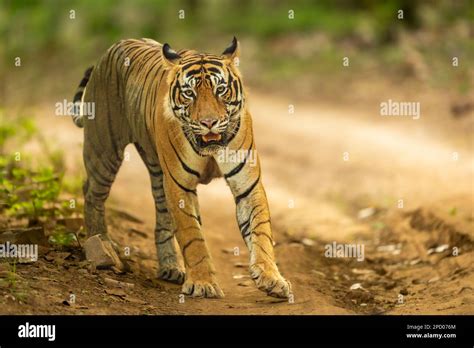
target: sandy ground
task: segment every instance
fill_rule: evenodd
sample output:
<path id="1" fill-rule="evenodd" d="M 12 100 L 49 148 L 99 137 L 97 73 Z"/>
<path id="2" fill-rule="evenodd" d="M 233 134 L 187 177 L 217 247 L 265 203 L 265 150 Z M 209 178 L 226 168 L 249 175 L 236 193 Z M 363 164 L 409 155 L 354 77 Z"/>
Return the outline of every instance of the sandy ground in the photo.
<path id="1" fill-rule="evenodd" d="M 89 271 L 79 250 L 66 254 L 52 250 L 43 250 L 43 256 L 34 264 L 18 266 L 19 286 L 27 295 L 22 298 L 2 296 L 0 313 L 128 314 L 345 314 L 368 313 L 405 314 L 474 314 L 473 239 L 474 155 L 472 138 L 473 114 L 454 120 L 446 105 L 437 100 L 423 104 L 422 118 L 384 118 L 378 114 L 378 104 L 365 110 L 296 102 L 294 114 L 287 113 L 291 101 L 254 93 L 250 100 L 258 150 L 263 164 L 263 178 L 271 209 L 278 264 L 284 276 L 292 282 L 294 293 L 292 301 L 283 301 L 268 297 L 253 286 L 246 269 L 248 254 L 237 228 L 233 198 L 222 179 L 198 188 L 204 230 L 217 270 L 218 280 L 227 297 L 218 300 L 182 298 L 179 286 L 156 280 L 157 265 L 153 239 L 154 211 L 147 172 L 134 149 L 129 147 L 130 160 L 125 162 L 112 189 L 108 207 L 127 212 L 142 221 L 135 221 L 111 209 L 108 217 L 110 234 L 120 245 L 130 247 L 132 272 L 122 275 L 107 271 Z M 44 127 L 45 135 L 67 151 L 71 175 L 80 167 L 82 132 L 65 119 L 51 119 L 52 110 L 47 106 L 40 118 L 51 127 Z M 325 257 L 325 246 L 334 242 L 364 244 L 364 259 Z M 110 278 L 133 285 L 115 286 Z M 239 255 L 234 255 L 235 248 L 239 248 Z"/>

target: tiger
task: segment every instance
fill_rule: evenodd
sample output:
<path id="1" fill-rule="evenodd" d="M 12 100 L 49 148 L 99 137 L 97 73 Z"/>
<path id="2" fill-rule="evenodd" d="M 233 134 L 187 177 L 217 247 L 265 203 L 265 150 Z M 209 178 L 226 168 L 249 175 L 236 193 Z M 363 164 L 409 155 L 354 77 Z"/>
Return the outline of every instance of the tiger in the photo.
<path id="1" fill-rule="evenodd" d="M 239 70 L 240 42 L 234 37 L 230 45 L 219 56 L 186 49 L 175 51 L 167 43 L 163 44 L 151 39 L 126 39 L 113 44 L 92 68 L 87 69 L 73 99 L 75 110 L 72 121 L 84 129 L 83 158 L 86 174 L 83 187 L 85 228 L 89 238 L 97 235 L 103 240 L 109 240 L 105 218 L 105 203 L 124 156 L 124 149 L 129 144 L 134 144 L 149 173 L 156 214 L 155 242 L 158 259 L 158 279 L 180 284 L 182 293 L 191 297 L 222 298 L 224 294 L 217 281 L 215 268 L 202 232 L 202 225 L 196 188 L 198 184 L 207 184 L 215 178 L 223 177 L 230 188 L 235 201 L 237 222 L 242 236 L 249 251 L 249 272 L 257 288 L 273 297 L 289 298 L 292 293 L 291 283 L 282 276 L 276 264 L 269 208 L 263 184 L 259 157 L 250 163 L 248 154 L 256 152 L 251 115 L 247 106 L 247 96 Z M 224 149 L 245 152 L 243 160 L 236 162 L 219 155 Z M 83 113 L 85 103 L 95 103 L 94 116 Z M 174 240 L 179 246 L 185 268 L 180 266 Z"/>

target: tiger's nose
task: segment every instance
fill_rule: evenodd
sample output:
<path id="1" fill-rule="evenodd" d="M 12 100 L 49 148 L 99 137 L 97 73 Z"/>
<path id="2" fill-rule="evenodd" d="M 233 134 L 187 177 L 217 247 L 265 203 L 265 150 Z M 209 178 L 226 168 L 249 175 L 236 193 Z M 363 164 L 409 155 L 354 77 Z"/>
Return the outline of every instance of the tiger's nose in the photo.
<path id="1" fill-rule="evenodd" d="M 200 120 L 201 125 L 202 125 L 210 129 L 211 129 L 217 124 L 218 120 L 214 118 L 208 118 Z"/>

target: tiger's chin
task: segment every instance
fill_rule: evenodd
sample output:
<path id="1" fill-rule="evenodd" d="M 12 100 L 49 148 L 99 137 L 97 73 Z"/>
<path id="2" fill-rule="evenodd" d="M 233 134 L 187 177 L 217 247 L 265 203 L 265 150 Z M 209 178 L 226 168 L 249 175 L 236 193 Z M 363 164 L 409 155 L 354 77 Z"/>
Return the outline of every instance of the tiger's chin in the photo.
<path id="1" fill-rule="evenodd" d="M 195 144 L 201 155 L 207 156 L 214 155 L 219 151 L 227 146 L 227 138 L 226 134 L 221 134 L 209 133 L 205 135 L 195 135 Z"/>

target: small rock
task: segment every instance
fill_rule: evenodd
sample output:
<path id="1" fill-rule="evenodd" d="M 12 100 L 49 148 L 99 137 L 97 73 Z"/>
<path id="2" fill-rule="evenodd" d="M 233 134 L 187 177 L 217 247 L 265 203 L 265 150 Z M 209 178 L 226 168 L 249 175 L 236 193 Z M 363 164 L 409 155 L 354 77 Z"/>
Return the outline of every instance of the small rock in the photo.
<path id="1" fill-rule="evenodd" d="M 442 253 L 448 249 L 449 249 L 449 245 L 448 244 L 444 244 L 439 246 L 431 248 L 427 250 L 427 254 L 430 255 L 436 253 Z"/>
<path id="2" fill-rule="evenodd" d="M 438 281 L 439 281 L 440 278 L 437 276 L 432 278 L 428 281 L 428 283 L 432 283 Z"/>
<path id="3" fill-rule="evenodd" d="M 123 288 L 127 288 L 131 289 L 135 287 L 135 284 L 131 283 L 124 282 L 115 280 L 115 279 L 105 277 L 104 280 L 105 284 L 109 286 Z"/>
<path id="4" fill-rule="evenodd" d="M 97 268 L 95 262 L 89 262 L 88 260 L 88 266 L 87 268 L 90 274 L 96 274 L 97 272 Z"/>
<path id="5" fill-rule="evenodd" d="M 5 300 L 9 300 L 15 302 L 16 300 L 16 299 L 13 295 L 9 294 L 7 294 L 4 296 Z"/>
<path id="6" fill-rule="evenodd" d="M 128 295 L 122 290 L 120 289 L 105 289 L 105 293 L 109 295 L 117 296 L 118 297 L 123 298 Z"/>
<path id="7" fill-rule="evenodd" d="M 386 252 L 393 253 L 397 251 L 395 250 L 401 249 L 402 246 L 401 243 L 396 244 L 382 245 L 381 245 L 377 247 L 377 251 L 382 252 Z"/>
<path id="8" fill-rule="evenodd" d="M 358 219 L 363 220 L 368 218 L 374 215 L 376 211 L 374 207 L 367 207 L 369 208 L 360 209 L 357 215 Z"/>
<path id="9" fill-rule="evenodd" d="M 312 269 L 311 272 L 316 274 L 317 275 L 321 277 L 326 278 L 326 274 L 320 271 Z"/>
<path id="10" fill-rule="evenodd" d="M 303 238 L 301 241 L 302 244 L 306 246 L 313 246 L 315 245 L 315 241 L 311 239 L 307 238 Z"/>
<path id="11" fill-rule="evenodd" d="M 87 260 L 94 261 L 97 268 L 107 268 L 113 266 L 117 267 L 119 269 L 123 269 L 124 266 L 114 249 L 110 241 L 107 240 L 103 241 L 99 235 L 95 235 L 87 239 L 87 240 L 84 244 L 84 248 Z"/>
<path id="12" fill-rule="evenodd" d="M 353 268 L 351 271 L 353 272 L 351 273 L 363 275 L 368 274 L 374 273 L 374 271 L 369 269 L 361 269 Z"/>
<path id="13" fill-rule="evenodd" d="M 361 284 L 362 283 L 353 283 L 355 284 L 351 285 L 350 290 L 364 289 Z"/>

